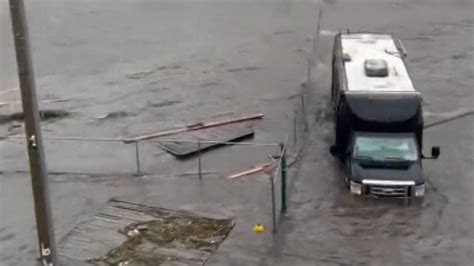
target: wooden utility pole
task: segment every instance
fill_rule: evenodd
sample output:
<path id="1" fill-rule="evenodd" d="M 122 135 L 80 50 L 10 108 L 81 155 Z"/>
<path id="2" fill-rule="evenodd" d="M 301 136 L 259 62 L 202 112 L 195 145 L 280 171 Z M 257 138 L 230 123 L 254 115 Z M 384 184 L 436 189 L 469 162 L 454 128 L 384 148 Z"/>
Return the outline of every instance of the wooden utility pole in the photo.
<path id="1" fill-rule="evenodd" d="M 41 264 L 47 266 L 51 266 L 58 265 L 55 242 L 48 188 L 48 176 L 44 153 L 40 124 L 33 68 L 25 10 L 25 8 L 23 0 L 9 0 L 18 71 L 24 117 L 30 168 L 36 220 Z"/>

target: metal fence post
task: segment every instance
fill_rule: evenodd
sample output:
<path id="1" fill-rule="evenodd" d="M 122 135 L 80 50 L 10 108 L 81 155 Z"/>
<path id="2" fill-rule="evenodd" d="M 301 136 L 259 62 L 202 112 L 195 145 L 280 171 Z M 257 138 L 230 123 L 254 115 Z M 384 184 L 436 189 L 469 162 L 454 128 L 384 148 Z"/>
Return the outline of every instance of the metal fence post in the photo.
<path id="1" fill-rule="evenodd" d="M 140 158 L 139 147 L 139 142 L 137 141 L 135 141 L 135 147 L 136 163 L 136 175 L 139 176 L 141 175 Z"/>
<path id="2" fill-rule="evenodd" d="M 304 127 L 304 128 L 305 133 L 308 129 L 308 124 L 306 114 L 305 105 L 305 101 L 304 88 L 302 88 L 301 95 L 301 101 L 302 111 Z"/>
<path id="3" fill-rule="evenodd" d="M 199 180 L 202 180 L 202 170 L 201 153 L 201 143 L 199 140 L 197 144 L 198 152 L 198 172 Z"/>
<path id="4" fill-rule="evenodd" d="M 271 175 L 273 176 L 270 176 L 271 192 L 272 213 L 272 232 L 275 233 L 276 233 L 277 229 L 276 215 L 276 211 L 275 192 L 275 183 L 274 185 L 275 176 Z M 277 172 L 276 174 L 278 174 Z"/>
<path id="5" fill-rule="evenodd" d="M 312 55 L 309 54 L 309 52 L 306 53 L 308 57 L 308 63 L 306 77 L 306 87 L 309 83 L 310 85 L 311 79 L 311 70 L 312 62 L 313 58 L 312 60 Z"/>
<path id="6" fill-rule="evenodd" d="M 287 208 L 287 178 L 286 159 L 286 148 L 283 143 L 280 146 L 282 154 L 281 155 L 281 170 L 282 180 L 281 178 L 282 186 L 281 184 L 282 189 L 281 193 L 282 197 L 282 211 L 283 213 L 286 212 Z"/>
<path id="7" fill-rule="evenodd" d="M 297 118 L 296 120 L 297 114 L 297 112 L 294 108 L 293 113 L 293 129 L 294 141 L 294 145 L 296 149 L 297 147 Z"/>
<path id="8" fill-rule="evenodd" d="M 322 11 L 323 11 L 322 8 L 319 8 L 318 18 L 317 20 L 316 31 L 315 35 L 313 39 L 313 55 L 311 55 L 315 58 L 313 59 L 317 59 L 318 52 L 316 48 L 316 43 L 319 42 L 320 28 L 321 21 L 322 15 L 323 14 Z M 313 62 L 314 64 L 314 61 Z"/>

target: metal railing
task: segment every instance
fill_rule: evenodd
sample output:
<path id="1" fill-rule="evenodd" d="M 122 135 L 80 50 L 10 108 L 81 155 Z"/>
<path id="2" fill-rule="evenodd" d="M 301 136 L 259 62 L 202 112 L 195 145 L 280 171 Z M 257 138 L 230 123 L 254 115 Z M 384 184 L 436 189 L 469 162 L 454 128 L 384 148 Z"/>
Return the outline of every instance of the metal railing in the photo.
<path id="1" fill-rule="evenodd" d="M 134 175 L 139 175 L 146 174 L 142 170 L 143 163 L 142 154 L 143 145 L 141 143 L 161 144 L 168 143 L 196 143 L 196 155 L 200 158 L 203 154 L 199 152 L 201 149 L 201 145 L 207 144 L 226 145 L 242 146 L 265 147 L 277 147 L 281 144 L 275 143 L 261 143 L 253 142 L 231 141 L 205 140 L 177 139 L 149 140 L 138 140 L 125 143 L 124 141 L 129 139 L 121 138 L 93 138 L 71 137 L 44 137 L 45 142 L 49 143 L 49 149 L 57 142 L 73 142 L 80 143 L 80 145 L 86 145 L 89 143 L 93 143 L 102 142 L 102 145 L 109 145 L 106 143 L 115 143 L 114 146 L 118 148 L 120 144 L 126 147 L 133 147 L 133 151 L 129 151 L 133 154 L 135 165 Z M 76 152 L 80 151 L 80 147 L 72 147 L 68 149 L 68 146 L 60 145 L 61 153 L 68 153 L 63 150 L 77 149 L 74 151 Z M 6 139 L 8 139 L 22 143 L 24 139 L 24 136 L 13 136 Z M 92 148 L 91 146 L 87 146 L 87 150 Z M 103 147 L 100 149 L 106 149 L 111 147 Z M 95 148 L 101 145 L 94 144 Z M 64 168 L 61 172 L 67 172 Z M 54 155 L 55 151 L 49 153 Z M 79 173 L 86 173 L 82 171 Z"/>
<path id="2" fill-rule="evenodd" d="M 276 232 L 280 215 L 284 211 L 286 204 L 286 184 L 282 173 L 286 171 L 284 163 L 286 159 L 286 145 L 278 143 L 267 143 L 236 141 L 203 140 L 181 139 L 165 139 L 133 141 L 125 143 L 123 138 L 92 138 L 70 137 L 44 137 L 45 146 L 48 153 L 49 161 L 52 165 L 50 174 L 79 174 L 102 175 L 106 176 L 120 174 L 129 174 L 134 176 L 159 175 L 148 169 L 144 169 L 149 152 L 143 151 L 154 145 L 143 145 L 143 143 L 150 144 L 181 143 L 192 143 L 196 145 L 196 153 L 188 160 L 184 160 L 189 170 L 196 169 L 192 172 L 181 173 L 171 172 L 170 175 L 177 176 L 186 174 L 196 176 L 201 181 L 205 175 L 212 173 L 222 176 L 231 176 L 228 172 L 235 173 L 252 165 L 253 157 L 236 164 L 236 169 L 223 169 L 223 171 L 212 171 L 209 165 L 213 165 L 212 158 L 227 156 L 223 161 L 232 161 L 250 154 L 255 154 L 257 148 L 260 153 L 254 156 L 266 161 L 270 157 L 279 159 L 273 161 L 271 166 L 265 166 L 267 175 L 269 169 L 275 168 L 268 177 L 270 186 L 268 195 L 271 206 L 273 232 Z M 248 147 L 234 153 L 222 150 L 216 154 L 202 152 L 202 146 L 207 144 L 230 145 L 238 147 Z M 106 172 L 108 168 L 98 168 L 104 170 L 97 172 L 87 172 L 87 169 L 94 169 L 94 162 L 98 161 L 98 157 L 102 158 L 100 167 L 108 164 L 114 167 L 115 172 Z M 24 137 L 20 136 L 9 137 L 15 143 L 22 146 L 11 150 L 23 150 Z M 121 154 L 123 160 L 106 158 L 108 154 L 103 154 L 93 151 L 103 151 L 110 150 L 110 154 Z M 69 157 L 68 163 L 59 165 L 55 161 L 59 157 Z M 22 165 L 25 169 L 16 169 L 11 172 L 27 172 L 26 156 Z M 170 160 L 180 163 L 180 161 L 171 158 L 161 165 L 170 164 Z M 133 166 L 133 171 L 125 170 Z M 69 166 L 75 169 L 63 169 Z M 71 150 L 74 155 L 69 154 L 65 156 Z M 74 143 L 67 145 L 61 142 Z M 8 172 L 8 168 L 0 170 Z M 52 149 L 52 146 L 58 146 L 58 148 Z M 91 153 L 95 155 L 90 157 Z M 155 167 L 159 169 L 160 165 Z M 109 163 L 103 161 L 110 161 Z"/>

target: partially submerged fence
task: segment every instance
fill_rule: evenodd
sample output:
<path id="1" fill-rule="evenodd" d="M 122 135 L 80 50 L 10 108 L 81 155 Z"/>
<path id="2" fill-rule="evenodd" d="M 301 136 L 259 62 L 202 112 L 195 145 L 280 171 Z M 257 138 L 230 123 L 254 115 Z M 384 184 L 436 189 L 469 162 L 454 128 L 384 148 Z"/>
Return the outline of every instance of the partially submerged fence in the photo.
<path id="1" fill-rule="evenodd" d="M 104 139 L 69 137 L 45 137 L 44 139 L 51 174 L 83 174 L 112 176 L 117 174 L 138 176 L 155 175 L 189 176 L 200 180 L 209 174 L 231 179 L 254 178 L 246 175 L 264 172 L 269 184 L 268 202 L 271 202 L 272 223 L 273 231 L 276 232 L 280 215 L 286 205 L 286 182 L 282 173 L 286 172 L 286 145 L 278 143 L 264 143 L 240 141 L 236 142 L 225 142 L 213 140 L 190 140 L 178 139 L 138 140 L 127 143 L 122 139 Z M 170 156 L 162 160 L 158 158 L 166 153 L 156 146 L 170 142 L 178 142 L 196 145 L 197 152 L 190 158 L 183 160 L 176 160 Z M 10 160 L 2 160 L 2 171 L 9 172 L 27 172 L 27 157 L 25 153 L 23 159 L 16 156 Z M 15 148 L 11 147 L 3 147 L 12 150 L 24 151 L 24 138 L 14 137 L 7 141 L 5 145 L 19 145 Z M 218 144 L 230 147 L 216 149 L 212 152 L 201 151 L 201 147 L 207 144 Z"/>
<path id="2" fill-rule="evenodd" d="M 297 162 L 305 145 L 311 120 L 307 110 L 312 101 L 309 93 L 304 86 L 301 86 L 299 93 L 292 98 L 292 108 L 287 117 L 289 123 L 286 140 L 282 143 L 265 143 L 238 141 L 224 142 L 217 140 L 211 140 L 173 139 L 169 137 L 150 140 L 135 140 L 127 143 L 121 138 L 48 137 L 44 137 L 45 146 L 50 172 L 60 174 L 69 174 L 134 175 L 138 176 L 147 175 L 180 175 L 195 176 L 200 179 L 207 175 L 216 175 L 229 177 L 247 172 L 253 173 L 265 171 L 271 175 L 269 182 L 271 194 L 273 229 L 276 230 L 281 213 L 286 210 L 291 186 L 297 174 L 296 168 L 288 169 Z M 6 172 L 27 171 L 27 155 L 24 151 L 24 137 L 12 137 L 2 143 L 4 149 L 12 151 L 13 155 L 4 157 L 0 163 L 0 169 Z M 170 155 L 156 147 L 169 142 L 176 142 L 189 143 L 196 146 L 197 153 L 193 155 L 192 160 L 174 160 L 170 164 Z M 208 153 L 200 152 L 202 147 L 208 144 L 228 145 L 232 147 L 217 149 L 213 152 Z M 8 147 L 8 145 L 18 145 L 18 147 Z"/>
<path id="3" fill-rule="evenodd" d="M 52 174 L 57 174 L 126 175 L 192 176 L 200 179 L 208 175 L 216 175 L 226 177 L 245 175 L 251 173 L 265 172 L 271 176 L 269 180 L 272 211 L 273 229 L 276 230 L 280 216 L 286 209 L 291 186 L 297 173 L 294 167 L 288 171 L 288 166 L 294 165 L 298 160 L 305 143 L 309 125 L 307 110 L 308 100 L 303 87 L 300 94 L 293 98 L 294 109 L 288 114 L 288 128 L 286 140 L 282 143 L 267 143 L 236 141 L 225 142 L 217 140 L 174 139 L 170 137 L 147 140 L 135 140 L 127 143 L 121 138 L 46 137 L 44 139 L 49 169 Z M 1 170 L 7 172 L 27 171 L 27 155 L 24 151 L 25 142 L 24 137 L 11 137 L 2 143 L 4 149 L 13 152 L 12 156 L 3 156 L 0 166 Z M 171 142 L 178 142 L 196 145 L 197 152 L 191 158 L 184 160 L 176 160 L 159 146 Z M 201 151 L 201 147 L 210 144 L 218 144 L 230 147 L 216 149 L 212 152 Z"/>

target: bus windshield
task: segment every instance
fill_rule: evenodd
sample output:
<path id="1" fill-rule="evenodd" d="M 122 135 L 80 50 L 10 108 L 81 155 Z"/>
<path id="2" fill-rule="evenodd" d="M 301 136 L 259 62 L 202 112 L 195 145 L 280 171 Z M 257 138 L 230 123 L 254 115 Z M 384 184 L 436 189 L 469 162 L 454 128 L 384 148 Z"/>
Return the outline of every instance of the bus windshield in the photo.
<path id="1" fill-rule="evenodd" d="M 355 159 L 381 161 L 416 161 L 418 157 L 417 147 L 414 138 L 409 136 L 403 137 L 390 137 L 368 136 L 356 136 L 353 155 Z"/>

